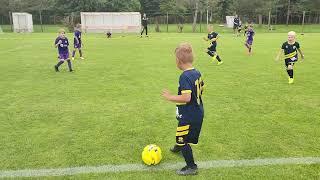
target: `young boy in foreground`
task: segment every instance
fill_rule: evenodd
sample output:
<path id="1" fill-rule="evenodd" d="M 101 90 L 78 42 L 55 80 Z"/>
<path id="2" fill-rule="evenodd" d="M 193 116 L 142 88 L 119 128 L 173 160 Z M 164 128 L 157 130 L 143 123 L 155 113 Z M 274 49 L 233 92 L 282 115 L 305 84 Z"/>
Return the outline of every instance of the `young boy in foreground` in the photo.
<path id="1" fill-rule="evenodd" d="M 181 151 L 187 165 L 177 172 L 178 175 L 196 175 L 198 170 L 197 166 L 194 161 L 192 150 L 190 144 L 197 144 L 201 129 L 203 120 L 204 114 L 202 99 L 202 95 L 204 83 L 201 76 L 201 73 L 193 67 L 193 51 L 191 45 L 187 43 L 182 43 L 175 49 L 176 60 L 176 64 L 179 70 L 183 71 L 179 79 L 178 95 L 173 95 L 167 90 L 162 91 L 162 96 L 167 100 L 176 103 L 176 117 L 178 121 L 178 125 L 176 133 L 176 145 L 170 150 L 175 153 L 177 153 Z"/>
<path id="2" fill-rule="evenodd" d="M 293 69 L 294 65 L 298 60 L 298 52 L 300 53 L 302 61 L 303 59 L 304 61 L 304 56 L 300 48 L 300 44 L 296 41 L 296 34 L 294 31 L 290 31 L 288 34 L 288 41 L 284 42 L 282 45 L 276 58 L 276 61 L 278 61 L 282 52 L 284 53 L 285 59 L 285 64 L 287 72 L 289 76 L 289 82 L 287 83 L 291 84 L 294 82 L 293 73 Z"/>

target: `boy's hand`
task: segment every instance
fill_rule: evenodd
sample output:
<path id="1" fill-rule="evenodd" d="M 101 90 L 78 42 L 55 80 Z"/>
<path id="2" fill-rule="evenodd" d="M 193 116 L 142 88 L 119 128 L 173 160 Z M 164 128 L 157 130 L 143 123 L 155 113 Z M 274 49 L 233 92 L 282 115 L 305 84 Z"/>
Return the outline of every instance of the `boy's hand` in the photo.
<path id="1" fill-rule="evenodd" d="M 166 89 L 162 91 L 162 97 L 167 100 L 170 101 L 171 97 L 171 96 L 170 92 Z"/>
<path id="2" fill-rule="evenodd" d="M 303 62 L 304 60 L 304 55 L 302 53 L 301 58 Z"/>

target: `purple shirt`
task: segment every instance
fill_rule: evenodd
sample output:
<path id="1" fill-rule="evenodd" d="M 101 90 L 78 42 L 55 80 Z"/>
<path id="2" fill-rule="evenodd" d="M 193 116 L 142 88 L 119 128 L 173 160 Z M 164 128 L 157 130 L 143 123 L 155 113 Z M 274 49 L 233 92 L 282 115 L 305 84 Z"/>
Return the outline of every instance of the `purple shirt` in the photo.
<path id="1" fill-rule="evenodd" d="M 255 35 L 255 32 L 251 29 L 247 31 L 247 40 L 253 40 L 253 36 Z"/>
<path id="2" fill-rule="evenodd" d="M 69 51 L 68 49 L 69 43 L 68 39 L 65 37 L 66 38 L 57 37 L 55 41 L 55 44 L 57 44 L 60 40 L 62 43 L 58 45 L 58 50 L 59 54 L 66 53 L 70 52 Z"/>
<path id="3" fill-rule="evenodd" d="M 75 30 L 74 35 L 75 39 L 74 37 L 74 44 L 78 44 L 77 39 L 76 41 L 76 37 L 79 41 L 79 44 L 81 44 L 81 38 L 82 32 L 79 30 Z"/>

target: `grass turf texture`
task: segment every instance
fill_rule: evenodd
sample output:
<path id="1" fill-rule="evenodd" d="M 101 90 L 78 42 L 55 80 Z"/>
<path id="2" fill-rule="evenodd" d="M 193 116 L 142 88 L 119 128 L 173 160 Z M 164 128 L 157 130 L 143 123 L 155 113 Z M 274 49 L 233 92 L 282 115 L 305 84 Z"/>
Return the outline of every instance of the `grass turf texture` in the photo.
<path id="1" fill-rule="evenodd" d="M 295 84 L 288 85 L 283 61 L 273 62 L 280 45 L 286 40 L 286 34 L 256 34 L 252 56 L 248 57 L 243 46 L 243 38 L 237 38 L 229 34 L 223 34 L 219 41 L 218 50 L 225 64 L 217 67 L 204 52 L 208 44 L 201 39 L 206 34 L 151 34 L 151 38 L 140 38 L 136 36 L 116 37 L 107 40 L 103 35 L 93 34 L 84 36 L 84 49 L 86 60 L 73 62 L 75 73 L 68 73 L 65 63 L 59 73 L 54 72 L 53 66 L 56 62 L 57 54 L 53 44 L 56 34 L 51 34 L 8 34 L 0 35 L 0 53 L 2 61 L 0 68 L 1 85 L 0 92 L 0 170 L 68 167 L 90 165 L 141 163 L 141 153 L 144 146 L 151 143 L 159 145 L 162 149 L 164 157 L 163 162 L 171 162 L 184 161 L 181 157 L 170 153 L 168 149 L 173 145 L 176 125 L 174 104 L 166 102 L 159 96 L 162 88 L 168 88 L 175 94 L 180 73 L 175 67 L 173 51 L 179 42 L 186 41 L 192 43 L 196 56 L 195 67 L 201 71 L 207 86 L 204 93 L 205 117 L 199 146 L 193 148 L 196 161 L 228 159 L 238 159 L 319 156 L 320 150 L 320 121 L 320 83 L 318 79 L 320 72 L 316 69 L 320 64 L 317 43 L 320 39 L 319 34 L 307 34 L 297 37 L 306 56 L 306 61 L 297 63 L 295 69 Z M 286 178 L 298 176 L 309 178 L 319 177 L 319 164 L 310 166 L 278 166 L 201 170 L 199 178 L 216 177 L 234 178 L 239 177 L 251 178 L 272 176 Z M 143 172 L 116 174 L 106 174 L 116 178 L 135 178 L 142 177 L 174 178 L 178 177 L 171 170 L 161 172 Z M 75 178 L 104 177 L 92 174 L 75 176 Z"/>

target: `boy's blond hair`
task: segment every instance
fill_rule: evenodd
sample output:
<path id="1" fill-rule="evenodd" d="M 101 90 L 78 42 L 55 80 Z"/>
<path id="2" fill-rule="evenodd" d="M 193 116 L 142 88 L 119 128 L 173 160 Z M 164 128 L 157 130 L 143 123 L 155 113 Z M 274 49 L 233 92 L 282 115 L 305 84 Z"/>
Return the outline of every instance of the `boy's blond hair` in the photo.
<path id="1" fill-rule="evenodd" d="M 61 30 L 60 28 L 58 32 L 61 33 L 65 33 L 65 30 L 61 28 Z"/>
<path id="2" fill-rule="evenodd" d="M 287 33 L 289 34 L 287 35 L 292 36 L 296 36 L 296 32 L 292 31 L 291 31 Z"/>
<path id="3" fill-rule="evenodd" d="M 185 63 L 193 63 L 193 52 L 191 44 L 187 43 L 183 43 L 179 44 L 177 48 L 175 50 L 175 54 L 177 59 L 182 62 Z"/>

